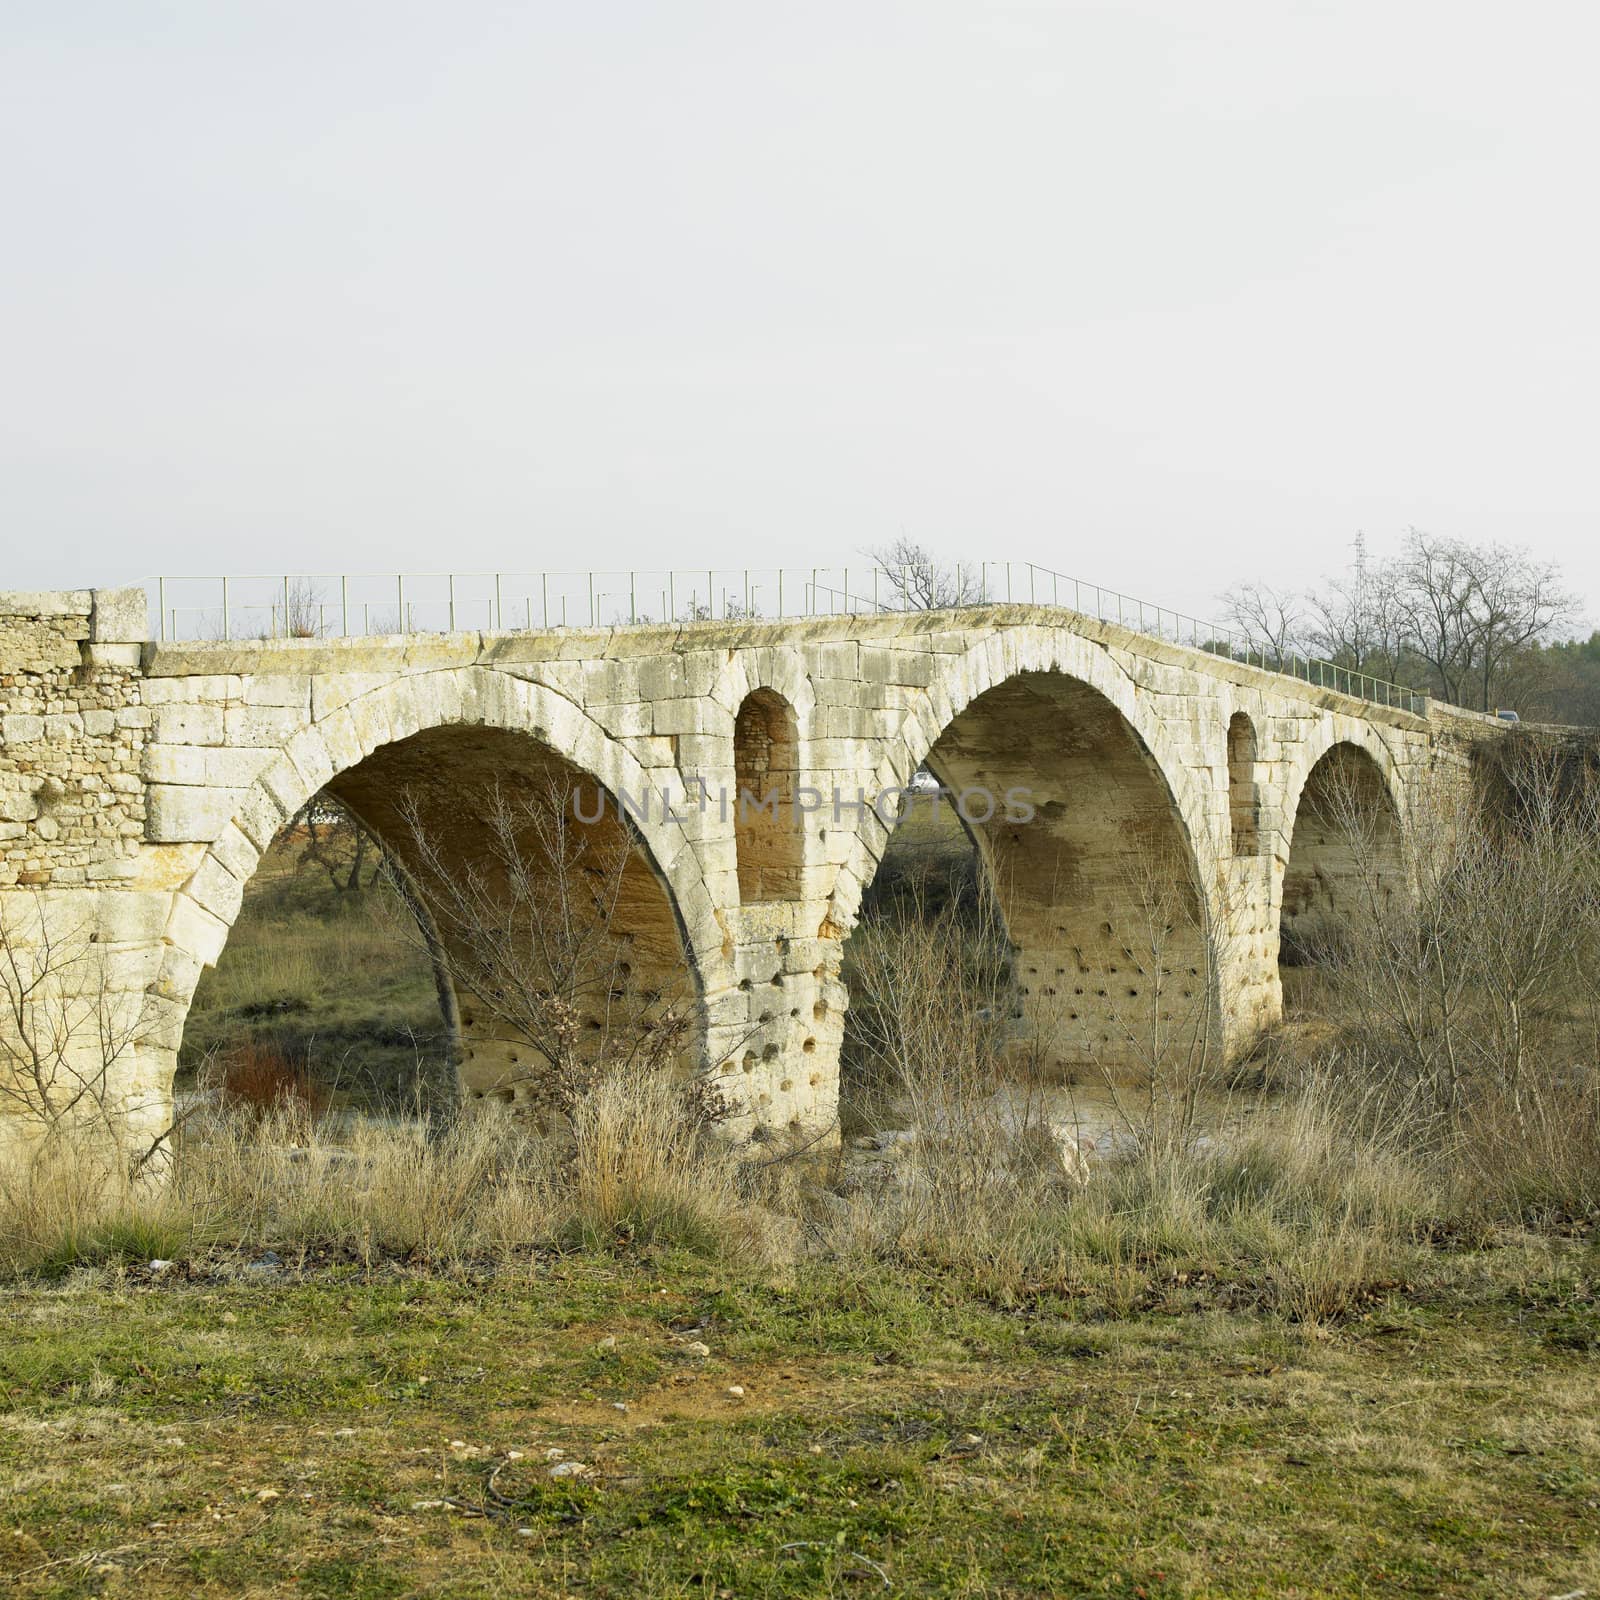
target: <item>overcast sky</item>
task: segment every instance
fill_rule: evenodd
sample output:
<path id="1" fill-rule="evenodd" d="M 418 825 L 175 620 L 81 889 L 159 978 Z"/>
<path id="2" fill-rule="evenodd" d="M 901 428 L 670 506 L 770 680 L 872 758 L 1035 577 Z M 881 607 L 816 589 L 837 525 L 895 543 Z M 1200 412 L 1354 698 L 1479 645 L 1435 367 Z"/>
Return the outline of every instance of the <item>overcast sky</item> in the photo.
<path id="1" fill-rule="evenodd" d="M 0 587 L 96 584 L 176 571 L 460 569 L 839 562 L 903 532 L 949 556 L 1029 559 L 1204 612 L 1233 577 L 1305 582 L 1341 565 L 1358 529 L 1381 551 L 1406 527 L 1527 544 L 1555 560 L 1600 613 L 1600 252 L 1596 12 L 1588 5 L 1207 0 L 1137 3 L 473 3 L 0 1 Z"/>

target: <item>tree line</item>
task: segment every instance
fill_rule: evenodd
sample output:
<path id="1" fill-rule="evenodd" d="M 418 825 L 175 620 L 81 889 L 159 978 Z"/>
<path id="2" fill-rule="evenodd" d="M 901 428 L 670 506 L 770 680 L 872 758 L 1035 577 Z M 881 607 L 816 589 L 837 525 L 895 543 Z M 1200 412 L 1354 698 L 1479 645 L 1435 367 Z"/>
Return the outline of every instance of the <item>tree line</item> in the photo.
<path id="1" fill-rule="evenodd" d="M 1422 689 L 1449 703 L 1477 710 L 1515 709 L 1523 719 L 1600 726 L 1600 631 L 1585 640 L 1571 636 L 1580 614 L 1580 599 L 1565 586 L 1558 566 L 1510 545 L 1481 544 L 1411 529 L 1395 556 L 1374 559 L 1358 535 L 1348 570 L 1307 591 L 1281 589 L 1258 581 L 1238 582 L 1223 597 L 1225 620 L 1267 659 L 1313 656 L 1371 676 Z"/>

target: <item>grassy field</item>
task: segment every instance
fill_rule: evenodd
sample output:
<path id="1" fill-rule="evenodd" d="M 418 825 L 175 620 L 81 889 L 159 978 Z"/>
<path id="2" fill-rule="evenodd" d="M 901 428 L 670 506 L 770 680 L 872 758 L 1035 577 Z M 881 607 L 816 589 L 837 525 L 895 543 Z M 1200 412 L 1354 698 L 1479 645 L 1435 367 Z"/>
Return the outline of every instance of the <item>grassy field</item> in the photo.
<path id="1" fill-rule="evenodd" d="M 1221 1309 L 1217 1285 L 1167 1274 L 1129 1315 L 1041 1283 L 1032 1293 L 988 1297 L 940 1273 L 809 1265 L 773 1279 L 678 1256 L 550 1255 L 448 1274 L 307 1258 L 255 1277 L 247 1250 L 155 1276 L 137 1267 L 8 1292 L 0 1354 L 0 1570 L 16 1595 L 145 1594 L 775 1596 L 887 1593 L 959 1595 L 1560 1595 L 1600 1587 L 1600 1371 L 1592 1247 L 1512 1238 L 1491 1251 L 1437 1257 L 1427 1283 L 1376 1285 L 1364 1309 L 1331 1327 Z M 552 1458 L 585 1468 L 552 1478 Z"/>

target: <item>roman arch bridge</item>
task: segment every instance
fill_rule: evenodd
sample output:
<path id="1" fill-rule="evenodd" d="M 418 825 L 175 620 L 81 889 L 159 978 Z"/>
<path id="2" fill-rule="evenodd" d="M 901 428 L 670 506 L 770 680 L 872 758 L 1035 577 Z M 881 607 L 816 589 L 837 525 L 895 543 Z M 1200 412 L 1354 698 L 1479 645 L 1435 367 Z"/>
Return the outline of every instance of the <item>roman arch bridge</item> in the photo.
<path id="1" fill-rule="evenodd" d="M 493 787 L 561 773 L 620 810 L 633 864 L 615 916 L 647 976 L 687 996 L 696 1065 L 724 1073 L 750 1132 L 819 1129 L 835 1116 L 846 993 L 841 955 L 895 820 L 896 796 L 922 767 L 965 796 L 971 830 L 998 890 L 1024 1005 L 1049 1008 L 1061 1069 L 1139 1068 L 1155 1032 L 1202 1008 L 1221 1050 L 1237 1053 L 1280 1014 L 1279 945 L 1305 918 L 1342 912 L 1348 849 L 1319 806 L 1335 781 L 1369 810 L 1374 837 L 1400 861 L 1411 815 L 1494 724 L 1383 685 L 1259 667 L 1203 638 L 1197 648 L 1062 606 L 987 601 L 927 611 L 845 610 L 832 615 L 332 636 L 152 640 L 150 597 L 136 589 L 0 595 L 0 916 L 21 971 L 50 943 L 92 954 L 95 994 L 52 979 L 33 998 L 77 1013 L 51 1026 L 94 1036 L 58 1048 L 92 1050 L 117 1013 L 111 1101 L 137 1125 L 164 1127 L 185 1016 L 203 969 L 219 960 L 255 866 L 284 823 L 318 790 L 334 792 L 404 857 L 395 796 L 423 790 L 450 851 L 467 864 L 482 856 L 485 799 Z M 460 1059 L 468 1093 L 511 1096 L 515 1050 L 460 996 Z M 742 789 L 779 797 L 770 811 L 722 802 Z M 1146 936 L 1153 902 L 1164 925 L 1157 947 Z"/>

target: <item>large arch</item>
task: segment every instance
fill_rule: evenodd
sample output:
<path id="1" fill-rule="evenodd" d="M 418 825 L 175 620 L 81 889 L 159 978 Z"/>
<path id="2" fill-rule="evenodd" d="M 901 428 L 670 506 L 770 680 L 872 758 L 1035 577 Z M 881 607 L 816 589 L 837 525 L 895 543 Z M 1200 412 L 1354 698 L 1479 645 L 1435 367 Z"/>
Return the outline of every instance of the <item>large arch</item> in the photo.
<path id="1" fill-rule="evenodd" d="M 1280 967 L 1319 961 L 1348 940 L 1364 920 L 1380 916 L 1409 887 L 1402 792 L 1390 752 L 1374 734 L 1346 732 L 1326 734 L 1308 753 L 1285 800 L 1282 848 L 1283 871 L 1278 913 L 1278 956 Z"/>
<path id="2" fill-rule="evenodd" d="M 202 969 L 217 962 L 241 902 L 244 886 L 283 823 L 320 789 L 335 793 L 410 866 L 421 871 L 398 800 L 404 794 L 416 800 L 429 833 L 449 839 L 464 865 L 483 861 L 486 799 L 495 784 L 526 788 L 552 780 L 569 782 L 586 795 L 582 814 L 597 817 L 595 838 L 624 838 L 628 850 L 617 903 L 617 932 L 638 952 L 640 984 L 692 1009 L 691 1047 L 695 1065 L 705 1062 L 705 988 L 726 981 L 716 920 L 697 858 L 648 771 L 577 706 L 550 689 L 479 666 L 404 677 L 368 691 L 294 734 L 268 763 L 174 902 L 166 930 L 166 950 L 150 999 L 163 1016 L 161 1043 L 175 1060 L 186 1013 Z M 458 996 L 464 1077 L 470 1090 L 494 1094 L 515 1072 L 519 1051 L 469 995 Z M 628 822 L 619 821 L 625 796 Z"/>
<path id="3" fill-rule="evenodd" d="M 1092 1068 L 1133 1075 L 1148 1071 L 1167 1042 L 1223 1036 L 1214 939 L 1220 860 L 1205 808 L 1156 717 L 1128 678 L 1094 642 L 1058 630 L 1028 629 L 988 637 L 950 663 L 908 715 L 879 775 L 888 788 L 925 763 L 947 788 L 995 795 L 996 811 L 985 818 L 986 801 L 969 804 L 967 817 L 990 875 L 1013 948 L 1021 1015 L 1048 1057 L 1070 1077 Z M 868 825 L 835 890 L 833 919 L 848 929 L 888 832 Z M 1007 790 L 1023 791 L 1034 814 L 1024 822 L 1004 805 Z"/>

